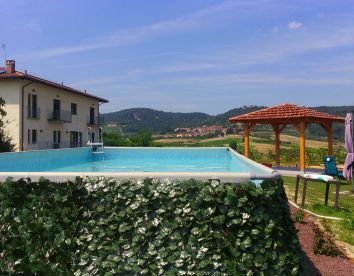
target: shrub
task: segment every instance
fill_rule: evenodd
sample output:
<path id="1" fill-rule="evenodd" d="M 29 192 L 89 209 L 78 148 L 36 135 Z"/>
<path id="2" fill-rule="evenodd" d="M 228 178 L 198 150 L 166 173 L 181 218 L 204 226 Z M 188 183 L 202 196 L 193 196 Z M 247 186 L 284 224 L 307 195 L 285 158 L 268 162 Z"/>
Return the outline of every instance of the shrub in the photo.
<path id="1" fill-rule="evenodd" d="M 10 180 L 0 185 L 0 271 L 9 273 L 20 274 L 45 274 L 49 272 L 57 274 L 64 273 L 71 270 L 71 260 L 76 247 L 74 236 L 77 228 L 79 223 L 81 204 L 77 194 L 81 191 L 79 186 L 69 183 L 57 184 L 46 181 L 42 181 L 38 183 L 28 183 L 24 181 L 13 182 Z"/>
<path id="2" fill-rule="evenodd" d="M 247 274 L 272 275 L 299 274 L 303 275 L 306 268 L 304 259 L 289 212 L 282 181 L 267 181 L 258 186 L 252 183 L 237 184 L 194 181 L 161 181 L 150 179 L 121 182 L 99 178 L 79 180 L 74 183 L 52 183 L 45 181 L 30 183 L 8 181 L 0 185 L 0 270 L 7 273 L 40 274 L 128 274 L 146 273 L 151 274 L 187 272 L 193 275 L 200 274 L 225 273 L 232 275 Z"/>
<path id="3" fill-rule="evenodd" d="M 305 223 L 304 216 L 304 211 L 302 209 L 298 209 L 295 214 L 294 217 L 294 221 L 298 223 L 304 224 Z"/>
<path id="4" fill-rule="evenodd" d="M 324 255 L 333 257 L 340 256 L 344 257 L 344 254 L 341 248 L 340 248 L 336 245 L 335 240 L 333 233 L 325 231 L 321 231 L 321 230 L 318 226 L 314 226 L 314 232 L 315 232 L 313 249 L 315 254 Z"/>

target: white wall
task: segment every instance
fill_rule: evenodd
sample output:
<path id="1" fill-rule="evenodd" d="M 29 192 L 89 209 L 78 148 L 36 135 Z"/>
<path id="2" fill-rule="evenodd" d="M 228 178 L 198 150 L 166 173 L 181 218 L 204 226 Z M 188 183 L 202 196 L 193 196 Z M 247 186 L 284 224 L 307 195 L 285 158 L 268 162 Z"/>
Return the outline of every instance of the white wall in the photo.
<path id="1" fill-rule="evenodd" d="M 37 129 L 37 139 L 39 147 L 47 143 L 51 144 L 53 141 L 53 130 L 61 131 L 61 141 L 69 146 L 70 136 L 70 131 L 82 132 L 82 142 L 85 146 L 87 142 L 88 121 L 90 113 L 90 107 L 95 108 L 95 117 L 98 118 L 98 107 L 99 101 L 94 99 L 79 95 L 69 92 L 48 86 L 36 83 L 34 83 L 25 88 L 24 103 L 25 109 L 27 109 L 28 103 L 28 93 L 36 94 L 38 99 L 37 105 L 40 110 L 40 118 L 39 120 L 27 118 L 27 114 L 25 114 L 24 127 L 25 128 L 24 139 L 27 144 L 28 136 L 28 129 Z M 75 103 L 77 106 L 77 115 L 72 115 L 72 123 L 48 121 L 48 113 L 53 110 L 53 100 L 55 99 L 60 100 L 61 110 L 71 113 L 71 103 Z M 97 137 L 97 126 L 91 128 L 95 134 L 96 139 Z"/>
<path id="2" fill-rule="evenodd" d="M 4 99 L 5 103 L 5 108 L 4 108 L 7 113 L 6 119 L 7 123 L 5 125 L 5 129 L 7 133 L 12 139 L 12 142 L 15 144 L 17 151 L 20 147 L 20 104 L 19 106 L 20 100 L 20 92 L 21 88 L 19 82 L 14 80 L 2 80 L 0 83 L 0 97 Z"/>

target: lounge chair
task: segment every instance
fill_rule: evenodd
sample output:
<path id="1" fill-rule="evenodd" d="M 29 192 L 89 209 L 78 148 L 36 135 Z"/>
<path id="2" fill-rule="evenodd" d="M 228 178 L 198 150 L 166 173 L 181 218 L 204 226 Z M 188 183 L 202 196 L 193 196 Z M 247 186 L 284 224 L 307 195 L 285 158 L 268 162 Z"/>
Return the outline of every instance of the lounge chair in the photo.
<path id="1" fill-rule="evenodd" d="M 331 176 L 336 177 L 341 180 L 346 180 L 341 172 L 339 172 L 336 164 L 335 157 L 333 156 L 324 156 L 323 159 L 325 167 L 325 174 Z"/>

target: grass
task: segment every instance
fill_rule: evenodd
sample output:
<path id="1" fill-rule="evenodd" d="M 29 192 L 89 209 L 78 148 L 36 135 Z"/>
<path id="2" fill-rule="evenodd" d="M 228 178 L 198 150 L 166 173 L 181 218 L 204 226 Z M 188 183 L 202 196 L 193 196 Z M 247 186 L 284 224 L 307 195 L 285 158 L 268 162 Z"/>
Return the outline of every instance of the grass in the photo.
<path id="1" fill-rule="evenodd" d="M 162 139 L 153 141 L 155 142 L 153 143 L 158 146 L 181 146 L 200 147 L 221 147 L 228 146 L 231 142 L 236 140 L 236 141 L 240 146 L 241 144 L 241 139 L 239 138 L 232 137 L 228 137 L 226 138 L 220 138 L 198 139 L 166 139 L 166 142 Z"/>
<path id="2" fill-rule="evenodd" d="M 197 146 L 215 147 L 219 147 L 228 146 L 231 142 L 236 140 L 236 141 L 239 145 L 241 142 L 241 140 L 240 139 L 230 138 L 226 138 L 221 140 L 217 140 L 201 141 L 196 143 Z"/>
<path id="3" fill-rule="evenodd" d="M 353 194 L 340 194 L 339 201 L 339 210 L 334 209 L 335 189 L 333 184 L 330 188 L 328 206 L 324 205 L 325 187 L 327 186 L 323 183 L 309 181 L 306 196 L 305 208 L 318 214 L 326 216 L 331 216 L 343 218 L 345 219 L 342 221 L 338 221 L 323 219 L 322 223 L 326 224 L 335 235 L 337 239 L 348 243 L 354 246 L 354 198 Z M 283 177 L 284 181 L 284 186 L 288 198 L 293 201 L 294 200 L 295 184 L 296 179 L 293 177 Z M 343 182 L 340 189 L 341 192 L 352 190 L 352 186 L 346 182 Z M 298 199 L 298 204 L 301 200 L 302 196 L 302 185 L 300 184 Z"/>

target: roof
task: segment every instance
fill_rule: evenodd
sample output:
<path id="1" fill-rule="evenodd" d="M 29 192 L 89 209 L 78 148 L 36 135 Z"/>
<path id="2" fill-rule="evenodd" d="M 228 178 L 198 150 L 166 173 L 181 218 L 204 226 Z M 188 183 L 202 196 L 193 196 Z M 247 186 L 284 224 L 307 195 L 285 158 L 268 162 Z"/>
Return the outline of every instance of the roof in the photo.
<path id="1" fill-rule="evenodd" d="M 96 96 L 92 94 L 87 93 L 84 91 L 78 90 L 71 87 L 44 79 L 33 75 L 28 74 L 25 72 L 21 72 L 16 70 L 14 73 L 11 73 L 1 72 L 4 68 L 0 67 L 0 76 L 0 80 L 5 79 L 14 79 L 27 80 L 39 83 L 46 85 L 63 90 L 83 96 L 95 99 L 101 102 L 106 103 L 108 102 L 108 100 Z"/>
<path id="2" fill-rule="evenodd" d="M 250 122 L 268 124 L 266 123 L 276 122 L 280 123 L 285 122 L 294 122 L 305 121 L 310 123 L 313 122 L 334 121 L 339 122 L 344 122 L 344 118 L 312 109 L 298 106 L 293 104 L 283 104 L 267 108 L 249 113 L 233 117 L 228 120 L 233 123 L 240 122 Z"/>

